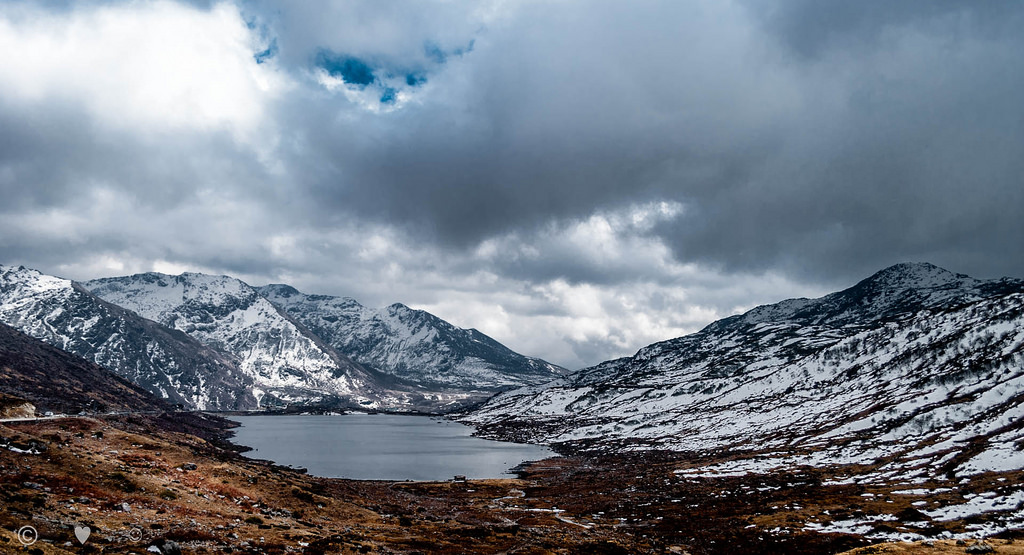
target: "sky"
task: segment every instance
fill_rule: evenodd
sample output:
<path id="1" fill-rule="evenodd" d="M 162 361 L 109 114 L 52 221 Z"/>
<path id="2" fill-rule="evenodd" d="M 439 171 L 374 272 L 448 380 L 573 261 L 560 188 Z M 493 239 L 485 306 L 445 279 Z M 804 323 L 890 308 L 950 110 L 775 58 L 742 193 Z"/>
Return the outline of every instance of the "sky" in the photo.
<path id="1" fill-rule="evenodd" d="M 475 327 L 518 351 L 574 369 L 630 354 L 647 344 L 696 331 L 713 320 L 789 297 L 813 297 L 846 287 L 893 263 L 922 260 L 983 279 L 1024 274 L 1024 3 L 872 0 L 715 1 L 494 0 L 269 2 L 264 0 L 214 2 L 0 2 L 0 261 L 78 280 L 151 271 L 233 274 L 254 285 L 286 282 L 305 292 L 350 296 L 372 307 L 399 302 L 427 310 L 461 327 Z"/>

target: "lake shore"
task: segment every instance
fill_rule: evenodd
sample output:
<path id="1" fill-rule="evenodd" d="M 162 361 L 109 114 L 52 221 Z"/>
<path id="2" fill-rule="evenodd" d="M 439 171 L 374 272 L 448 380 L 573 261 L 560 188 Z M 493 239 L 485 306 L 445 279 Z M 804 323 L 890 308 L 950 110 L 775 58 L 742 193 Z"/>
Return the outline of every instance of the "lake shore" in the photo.
<path id="1" fill-rule="evenodd" d="M 14 533 L 27 524 L 37 528 L 41 540 L 31 547 L 43 553 L 144 553 L 148 547 L 176 543 L 185 553 L 320 554 L 355 553 L 688 553 L 698 555 L 725 553 L 802 554 L 836 553 L 885 541 L 865 538 L 865 533 L 898 534 L 906 525 L 929 535 L 960 534 L 999 517 L 995 514 L 967 519 L 925 522 L 914 504 L 929 496 L 896 491 L 895 486 L 838 484 L 836 478 L 851 468 L 801 469 L 767 475 L 705 476 L 689 471 L 728 460 L 730 453 L 692 455 L 652 452 L 595 456 L 568 456 L 528 463 L 518 479 L 416 482 L 342 480 L 313 477 L 273 463 L 243 457 L 227 439 L 230 423 L 193 414 L 170 414 L 61 419 L 0 424 L 7 448 L 0 448 L 0 551 L 22 550 Z M 949 484 L 927 484 L 951 501 L 1024 478 L 1019 474 L 982 476 L 968 487 Z M 874 522 L 866 532 L 841 531 L 840 524 L 856 519 Z M 73 534 L 76 524 L 92 529 L 88 545 L 81 549 Z M 920 542 L 904 545 L 920 553 L 932 552 Z M 1020 532 L 1002 532 L 998 540 L 1020 539 Z M 141 542 L 131 539 L 135 528 L 143 534 Z"/>
<path id="2" fill-rule="evenodd" d="M 461 423 L 436 417 L 376 414 L 347 414 L 343 415 L 289 415 L 232 417 L 243 425 L 233 429 L 233 443 L 254 448 L 250 455 L 273 460 L 280 464 L 307 469 L 311 474 L 322 477 L 380 480 L 408 480 L 427 481 L 446 480 L 458 475 L 475 479 L 498 479 L 511 477 L 510 469 L 526 461 L 552 457 L 556 454 L 546 447 L 497 441 L 475 437 L 473 428 Z"/>

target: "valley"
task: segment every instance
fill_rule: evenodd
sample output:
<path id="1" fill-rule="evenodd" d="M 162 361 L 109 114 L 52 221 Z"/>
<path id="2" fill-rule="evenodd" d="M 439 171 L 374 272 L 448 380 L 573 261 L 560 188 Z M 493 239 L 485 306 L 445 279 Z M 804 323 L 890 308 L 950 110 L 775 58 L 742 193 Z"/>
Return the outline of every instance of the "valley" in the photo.
<path id="1" fill-rule="evenodd" d="M 1024 1 L 334 0 L 0 0 L 0 555 L 923 555 L 1024 554 Z"/>
<path id="2" fill-rule="evenodd" d="M 62 350 L 77 339 L 62 332 L 58 347 L 0 325 L 2 406 L 15 418 L 54 411 L 56 418 L 0 421 L 0 490 L 6 509 L 0 515 L 4 530 L 37 527 L 42 553 L 76 552 L 75 525 L 96 530 L 84 552 L 239 553 L 820 553 L 962 553 L 978 540 L 1012 554 L 1024 525 L 1024 280 L 978 280 L 926 264 L 901 264 L 883 270 L 847 289 L 816 299 L 791 299 L 712 323 L 700 332 L 648 346 L 635 355 L 499 392 L 480 406 L 450 406 L 448 417 L 473 425 L 482 437 L 550 445 L 560 456 L 521 465 L 516 478 L 411 482 L 322 478 L 253 457 L 230 441 L 234 424 L 213 413 L 182 410 L 96 365 Z M 82 289 L 20 270 L 7 273 L 6 318 L 46 338 L 70 301 L 141 322 L 142 329 L 185 343 L 196 335 L 254 384 L 267 384 L 283 367 L 259 349 L 288 349 L 298 341 L 356 369 L 370 387 L 348 381 L 375 411 L 389 408 L 379 393 L 407 394 L 419 387 L 397 374 L 381 383 L 379 371 L 342 357 L 329 340 L 306 334 L 316 312 L 302 295 L 306 325 L 255 293 L 224 295 L 242 282 L 192 275 L 186 281 L 208 283 L 190 298 L 215 292 L 218 302 L 134 306 L 155 320 L 90 297 Z M 338 407 L 330 403 L 280 407 L 289 414 Z M 257 354 L 246 363 L 241 350 L 224 347 L 242 339 Z M 366 320 L 380 333 L 378 312 L 363 311 Z M 66 330 L 89 329 L 78 316 Z M 175 281 L 167 276 L 147 275 L 146 280 Z M 11 281 L 27 274 L 29 286 Z"/>
<path id="3" fill-rule="evenodd" d="M 736 455 L 722 453 L 700 456 L 655 452 L 602 456 L 572 455 L 535 462 L 525 467 L 517 479 L 432 482 L 357 481 L 317 478 L 263 461 L 247 459 L 225 440 L 230 424 L 218 418 L 182 413 L 147 416 L 68 419 L 0 424 L 0 491 L 5 509 L 0 515 L 7 550 L 20 546 L 11 531 L 32 524 L 43 540 L 33 546 L 45 553 L 142 553 L 151 546 L 177 545 L 184 553 L 629 553 L 836 553 L 879 542 L 870 536 L 913 539 L 962 553 L 955 539 L 998 529 L 1005 515 L 947 511 L 953 518 L 928 516 L 941 507 L 964 507 L 1022 482 L 1021 472 L 989 473 L 967 480 L 935 480 L 909 489 L 902 483 L 863 485 L 842 482 L 863 469 L 854 467 L 798 468 L 768 474 L 710 475 L 700 469 L 725 463 Z M 72 535 L 76 524 L 94 531 L 83 548 Z M 988 540 L 996 545 L 1022 538 L 1019 532 L 1005 531 Z M 131 540 L 132 529 L 141 530 L 142 540 Z M 944 553 L 933 546 L 924 553 Z"/>

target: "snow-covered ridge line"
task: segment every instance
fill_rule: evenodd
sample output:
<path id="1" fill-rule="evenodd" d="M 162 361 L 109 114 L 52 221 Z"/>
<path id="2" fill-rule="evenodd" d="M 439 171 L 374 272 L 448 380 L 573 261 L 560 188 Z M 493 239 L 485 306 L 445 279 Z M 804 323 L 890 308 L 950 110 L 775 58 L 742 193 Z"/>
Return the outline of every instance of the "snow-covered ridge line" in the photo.
<path id="1" fill-rule="evenodd" d="M 544 381 L 565 371 L 559 367 L 518 354 L 475 330 L 462 330 L 430 314 L 397 304 L 378 310 L 363 307 L 353 299 L 303 294 L 286 284 L 255 288 L 233 277 L 186 273 L 176 276 L 150 273 L 94 280 L 83 284 L 95 295 L 186 334 L 211 347 L 238 357 L 242 369 L 259 389 L 253 391 L 262 406 L 324 402 L 332 398 L 345 399 L 363 408 L 436 410 L 456 402 L 480 400 L 498 390 Z"/>
<path id="2" fill-rule="evenodd" d="M 397 304 L 378 310 L 365 308 L 351 299 L 302 294 L 287 286 L 268 286 L 258 290 L 235 278 L 191 273 L 174 276 L 151 273 L 77 283 L 24 268 L 0 267 L 0 320 L 54 345 L 84 356 L 140 384 L 161 397 L 195 408 L 226 409 L 318 404 L 394 410 L 448 411 L 465 403 L 482 400 L 496 391 L 545 381 L 564 372 L 562 368 L 515 353 L 478 331 L 460 329 L 430 314 Z"/>
<path id="3" fill-rule="evenodd" d="M 204 344 L 231 354 L 239 359 L 241 368 L 262 394 L 259 399 L 261 405 L 302 403 L 333 397 L 346 399 L 369 408 L 380 408 L 386 393 L 361 367 L 336 352 L 245 283 L 232 277 L 187 273 L 177 276 L 149 273 L 135 276 L 94 280 L 83 284 L 91 292 L 105 300 L 187 334 Z"/>
<path id="4" fill-rule="evenodd" d="M 172 402 L 200 409 L 243 409 L 256 407 L 255 399 L 246 391 L 250 383 L 240 370 L 238 359 L 206 346 L 184 334 L 174 332 L 157 323 L 97 298 L 74 282 L 22 267 L 0 266 L 0 321 L 45 342 L 94 362 Z"/>
<path id="5" fill-rule="evenodd" d="M 766 471 L 774 464 L 864 464 L 890 460 L 880 473 L 922 475 L 938 472 L 974 473 L 1024 467 L 1024 455 L 1017 447 L 1024 437 L 1024 281 L 1012 279 L 981 281 L 926 264 L 900 264 L 880 272 L 846 290 L 817 299 L 799 299 L 768 305 L 714 323 L 697 333 L 645 347 L 634 356 L 586 369 L 544 385 L 502 393 L 465 419 L 494 437 L 609 449 L 665 449 L 700 452 L 719 449 L 780 451 L 792 459 L 756 465 Z"/>
<path id="6" fill-rule="evenodd" d="M 388 374 L 429 387 L 451 387 L 470 390 L 493 391 L 546 381 L 565 372 L 562 368 L 538 359 L 521 355 L 474 329 L 459 328 L 427 312 L 413 309 L 398 303 L 379 309 L 367 308 L 351 298 L 304 294 L 287 285 L 269 285 L 257 289 L 263 296 L 292 315 L 336 349 L 362 364 Z"/>

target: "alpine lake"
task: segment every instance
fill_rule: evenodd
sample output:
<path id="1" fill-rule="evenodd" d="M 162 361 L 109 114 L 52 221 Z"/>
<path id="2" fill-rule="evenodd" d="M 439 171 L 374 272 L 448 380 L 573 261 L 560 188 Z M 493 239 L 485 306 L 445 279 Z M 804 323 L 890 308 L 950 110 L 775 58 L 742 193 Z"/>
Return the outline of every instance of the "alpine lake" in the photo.
<path id="1" fill-rule="evenodd" d="M 304 468 L 313 476 L 367 480 L 396 480 L 435 481 L 448 480 L 458 475 L 471 479 L 511 478 L 508 471 L 525 461 L 545 459 L 557 455 L 545 446 L 495 441 L 472 436 L 473 427 L 438 417 L 354 413 L 338 415 L 258 415 L 229 417 L 243 425 L 235 430 L 234 443 L 252 448 L 247 457 L 270 460 L 281 465 Z"/>

